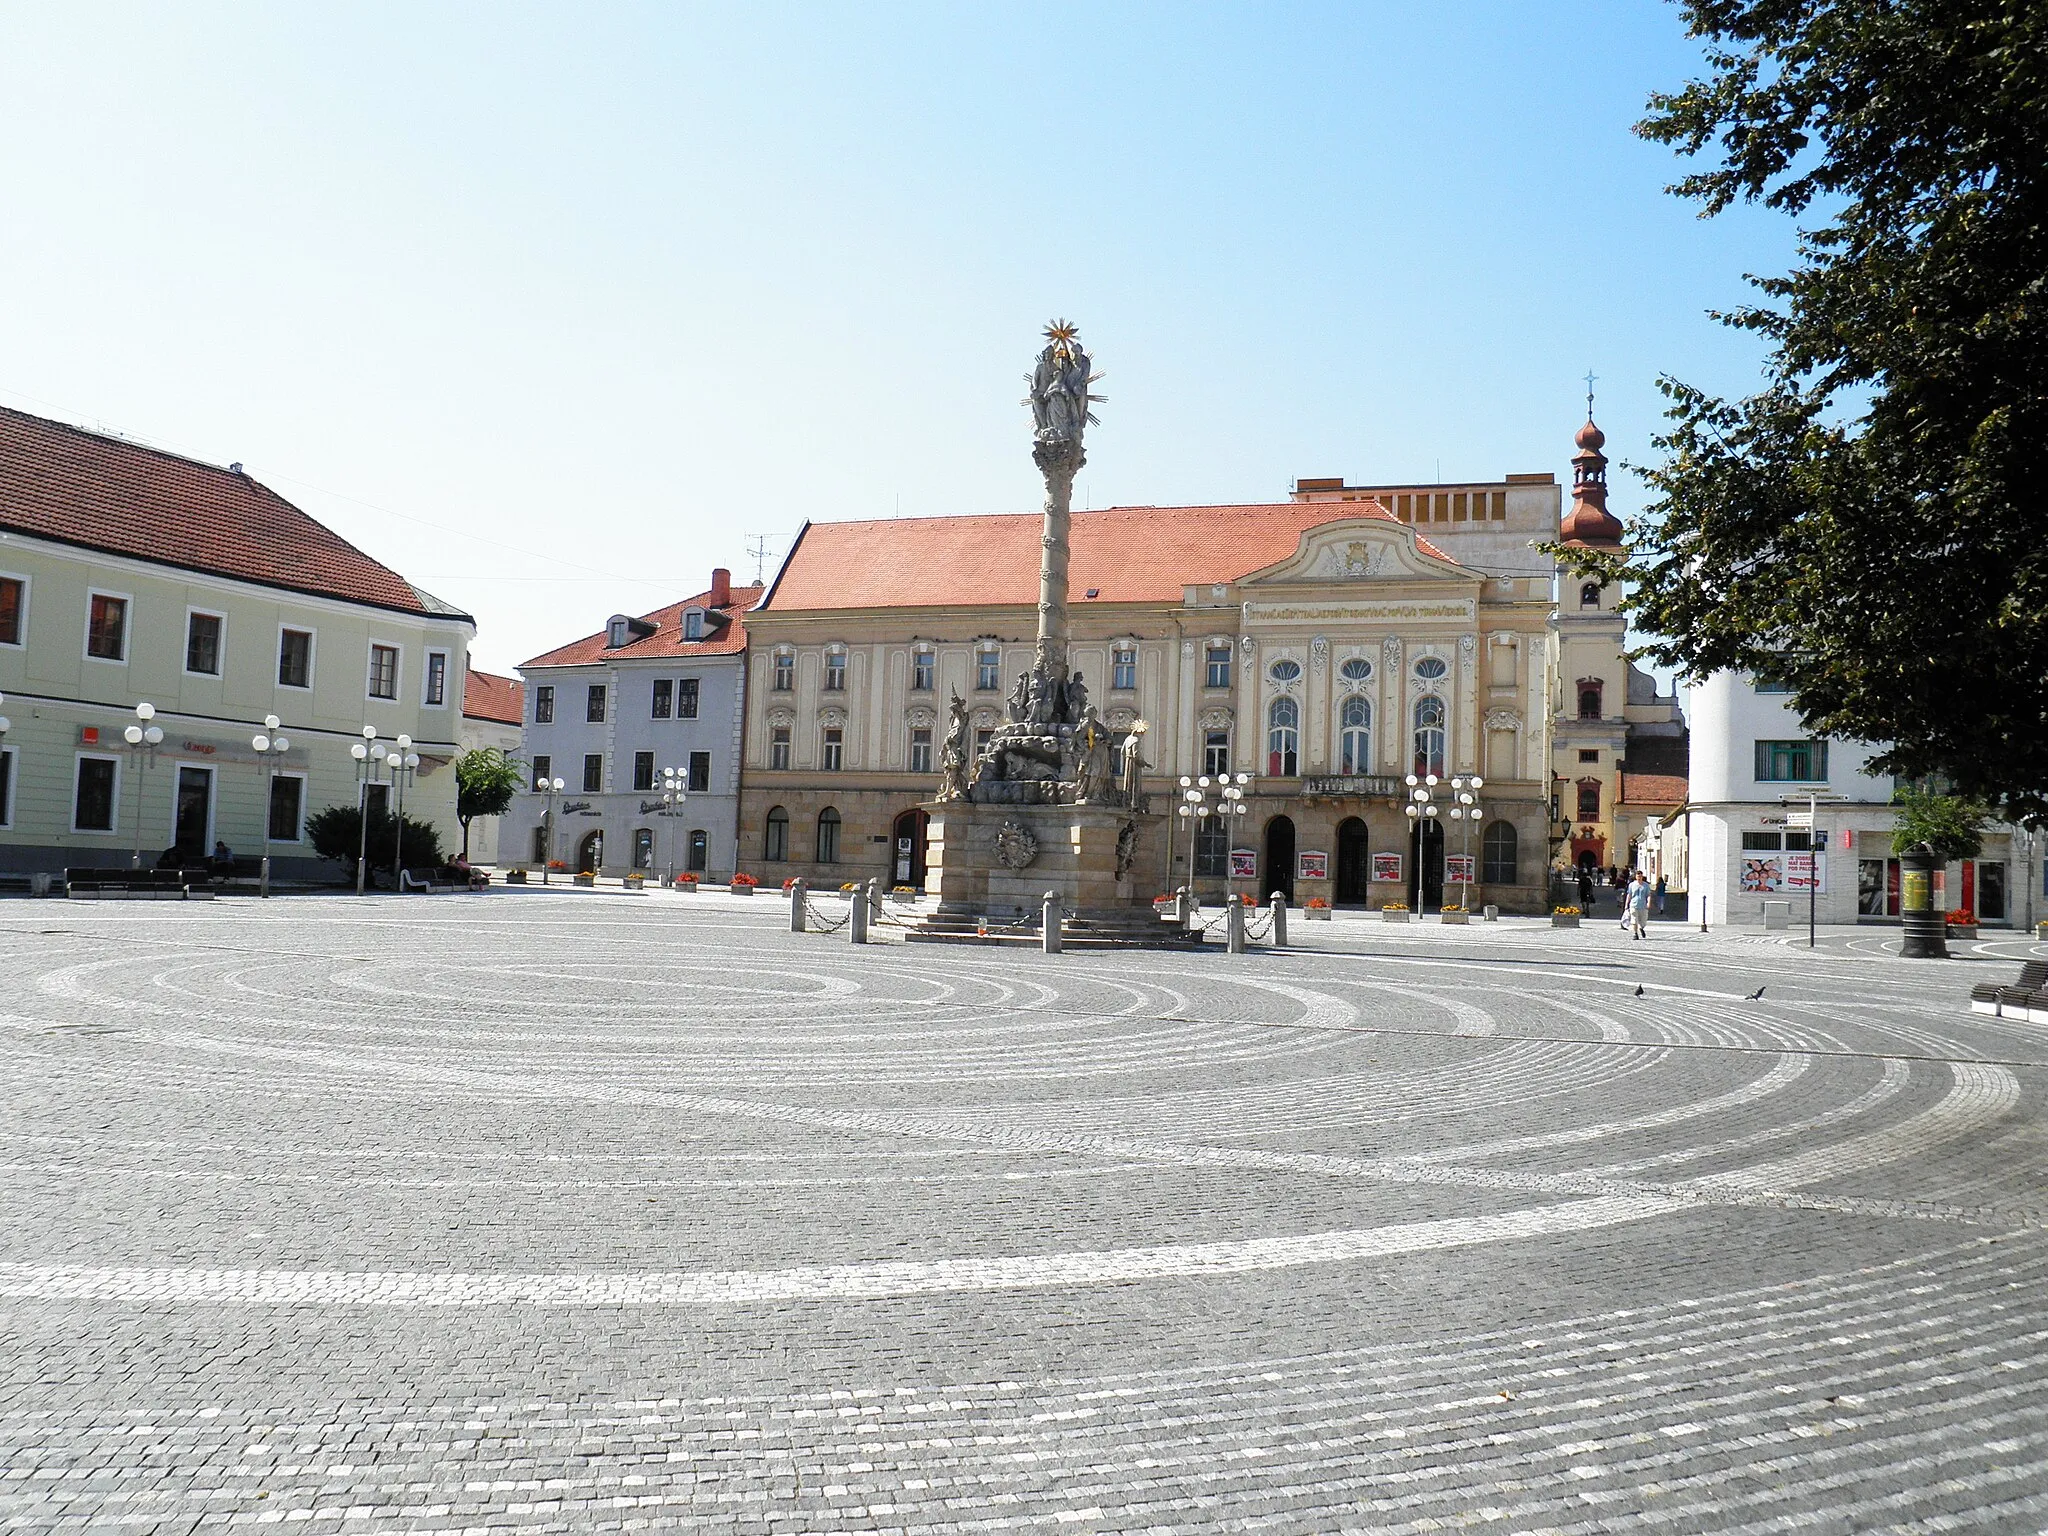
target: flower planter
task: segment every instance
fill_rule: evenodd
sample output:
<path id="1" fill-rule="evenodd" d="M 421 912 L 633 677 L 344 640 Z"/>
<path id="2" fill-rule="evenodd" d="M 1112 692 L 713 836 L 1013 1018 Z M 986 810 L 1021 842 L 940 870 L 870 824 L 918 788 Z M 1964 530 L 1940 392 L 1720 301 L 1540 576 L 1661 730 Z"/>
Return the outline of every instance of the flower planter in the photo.
<path id="1" fill-rule="evenodd" d="M 1952 940 L 1969 939 L 1973 940 L 1979 937 L 1979 926 L 1974 924 L 1946 924 L 1946 936 Z"/>
<path id="2" fill-rule="evenodd" d="M 751 884 L 733 884 L 728 887 L 730 894 L 737 896 L 752 896 L 758 887 Z"/>
<path id="3" fill-rule="evenodd" d="M 574 875 L 573 879 L 575 886 L 586 887 L 594 887 L 595 881 L 594 873 L 585 872 Z"/>
<path id="4" fill-rule="evenodd" d="M 1312 921 L 1328 922 L 1331 918 L 1331 910 L 1327 908 L 1311 908 L 1302 909 L 1307 920 Z"/>
<path id="5" fill-rule="evenodd" d="M 1445 911 L 1440 916 L 1440 922 L 1445 925 L 1469 925 L 1469 914 L 1462 911 Z"/>
<path id="6" fill-rule="evenodd" d="M 505 879 L 507 884 L 527 884 L 527 872 L 523 869 L 513 869 L 506 872 Z"/>
<path id="7" fill-rule="evenodd" d="M 1556 928 L 1578 928 L 1582 919 L 1577 915 L 1552 914 L 1551 925 Z"/>
<path id="8" fill-rule="evenodd" d="M 1408 923 L 1411 914 L 1405 910 L 1382 909 L 1382 918 L 1385 923 Z"/>
<path id="9" fill-rule="evenodd" d="M 694 880 L 687 880 L 678 879 L 671 889 L 680 894 L 695 894 L 699 888 L 699 882 Z"/>
<path id="10" fill-rule="evenodd" d="M 629 890 L 644 890 L 645 880 L 644 874 L 634 873 L 626 876 L 623 882 L 625 888 Z"/>

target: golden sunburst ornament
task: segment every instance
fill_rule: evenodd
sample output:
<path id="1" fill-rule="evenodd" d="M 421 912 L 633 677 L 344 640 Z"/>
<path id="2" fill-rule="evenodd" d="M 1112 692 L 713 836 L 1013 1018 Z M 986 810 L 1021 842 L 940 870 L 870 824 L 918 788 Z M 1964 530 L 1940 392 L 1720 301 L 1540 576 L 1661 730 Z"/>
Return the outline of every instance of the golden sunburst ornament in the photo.
<path id="1" fill-rule="evenodd" d="M 1078 335 L 1078 326 L 1069 320 L 1057 319 L 1049 323 L 1043 332 L 1049 340 L 1059 343 L 1072 342 Z"/>

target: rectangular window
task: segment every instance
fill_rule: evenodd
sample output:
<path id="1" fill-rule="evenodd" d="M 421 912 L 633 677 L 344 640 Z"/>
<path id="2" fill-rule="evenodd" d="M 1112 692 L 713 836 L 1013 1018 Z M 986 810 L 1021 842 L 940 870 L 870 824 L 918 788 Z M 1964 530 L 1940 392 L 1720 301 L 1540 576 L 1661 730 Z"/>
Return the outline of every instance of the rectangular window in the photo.
<path id="1" fill-rule="evenodd" d="M 95 593 L 91 595 L 87 644 L 88 657 L 119 662 L 125 659 L 125 633 L 127 602 L 124 598 Z"/>
<path id="2" fill-rule="evenodd" d="M 1758 694 L 1789 694 L 1793 691 L 1788 683 L 1768 681 L 1761 679 L 1755 679 L 1753 687 L 1753 691 Z"/>
<path id="3" fill-rule="evenodd" d="M 1578 749 L 1578 762 L 1586 764 L 1597 764 L 1600 760 L 1600 749 Z"/>
<path id="4" fill-rule="evenodd" d="M 1206 653 L 1206 671 L 1205 686 L 1212 689 L 1223 689 L 1231 686 L 1231 651 L 1227 645 L 1208 646 Z"/>
<path id="5" fill-rule="evenodd" d="M 222 616 L 210 613 L 192 612 L 188 614 L 188 628 L 184 668 L 187 673 L 210 676 L 219 676 L 221 660 Z"/>
<path id="6" fill-rule="evenodd" d="M 826 771 L 840 771 L 843 763 L 843 728 L 828 727 L 823 729 L 822 736 L 821 768 Z"/>
<path id="7" fill-rule="evenodd" d="M 444 707 L 446 703 L 447 673 L 448 658 L 445 652 L 431 651 L 426 654 L 423 703 L 426 707 Z"/>
<path id="8" fill-rule="evenodd" d="M 684 635 L 685 641 L 699 641 L 703 638 L 704 628 L 704 615 L 702 611 L 693 609 L 685 613 Z"/>
<path id="9" fill-rule="evenodd" d="M 786 770 L 790 768 L 791 754 L 791 731 L 789 726 L 776 726 L 771 729 L 770 769 L 775 770 Z"/>
<path id="10" fill-rule="evenodd" d="M 1136 686 L 1137 654 L 1136 649 L 1120 648 L 1113 652 L 1111 686 L 1113 690 L 1134 690 Z"/>
<path id="11" fill-rule="evenodd" d="M 603 768 L 604 760 L 602 754 L 585 754 L 583 761 L 582 787 L 584 792 L 590 793 L 601 792 L 603 788 Z"/>
<path id="12" fill-rule="evenodd" d="M 658 719 L 667 719 L 671 717 L 673 704 L 673 679 L 655 679 L 652 685 L 651 718 Z"/>
<path id="13" fill-rule="evenodd" d="M 1757 740 L 1755 744 L 1755 779 L 1759 782 L 1824 782 L 1827 778 L 1827 742 L 1813 740 L 1779 741 Z"/>
<path id="14" fill-rule="evenodd" d="M 1771 851 L 1781 851 L 1783 844 L 1783 834 L 1774 830 L 1759 831 L 1755 830 L 1748 830 L 1741 833 L 1741 847 L 1744 852 Z"/>
<path id="15" fill-rule="evenodd" d="M 985 649 L 977 652 L 977 690 L 992 691 L 1000 689 L 1000 676 L 1001 658 L 999 650 Z"/>
<path id="16" fill-rule="evenodd" d="M 977 763 L 986 756 L 994 735 L 993 728 L 979 728 L 974 731 L 973 744 L 974 759 Z"/>
<path id="17" fill-rule="evenodd" d="M 823 687 L 825 691 L 845 691 L 846 658 L 843 653 L 830 653 L 825 658 Z"/>
<path id="18" fill-rule="evenodd" d="M 607 687 L 603 684 L 588 685 L 586 701 L 586 721 L 592 723 L 602 723 L 606 720 Z"/>
<path id="19" fill-rule="evenodd" d="M 78 760 L 73 825 L 74 830 L 111 832 L 114 828 L 117 764 L 113 758 L 81 756 Z"/>
<path id="20" fill-rule="evenodd" d="M 926 651 L 913 652 L 912 658 L 910 687 L 914 691 L 931 691 L 934 686 L 935 657 L 933 653 Z"/>
<path id="21" fill-rule="evenodd" d="M 820 816 L 817 826 L 817 859 L 818 863 L 833 864 L 839 862 L 841 824 L 835 813 L 829 809 Z"/>
<path id="22" fill-rule="evenodd" d="M 280 631 L 278 671 L 278 685 L 283 687 L 310 688 L 314 637 L 311 631 L 286 628 Z"/>
<path id="23" fill-rule="evenodd" d="M 370 650 L 368 697 L 395 701 L 398 688 L 399 650 L 395 647 L 372 643 Z"/>
<path id="24" fill-rule="evenodd" d="M 1199 823 L 1196 831 L 1194 874 L 1199 877 L 1222 877 L 1226 871 L 1229 836 L 1222 817 L 1204 817 Z"/>
<path id="25" fill-rule="evenodd" d="M 638 791 L 650 791 L 654 788 L 655 765 L 655 754 L 651 751 L 639 751 L 634 754 L 633 775 L 633 790 Z"/>
<path id="26" fill-rule="evenodd" d="M 687 789 L 694 793 L 709 792 L 711 785 L 711 755 L 709 751 L 692 751 L 689 756 Z"/>
<path id="27" fill-rule="evenodd" d="M 932 770 L 933 750 L 932 729 L 928 727 L 916 727 L 910 731 L 909 772 L 928 775 Z"/>
<path id="28" fill-rule="evenodd" d="M 773 660 L 773 676 L 772 691 L 783 692 L 794 691 L 794 656 L 787 654 L 777 654 Z"/>
<path id="29" fill-rule="evenodd" d="M 552 723 L 554 719 L 555 691 L 553 685 L 538 685 L 535 690 L 535 723 Z"/>
<path id="30" fill-rule="evenodd" d="M 14 752 L 10 749 L 0 748 L 0 828 L 11 827 L 13 823 L 11 794 L 13 773 Z"/>
<path id="31" fill-rule="evenodd" d="M 694 719 L 698 717 L 699 709 L 699 680 L 695 678 L 683 678 L 678 681 L 677 716 L 682 719 Z"/>
<path id="32" fill-rule="evenodd" d="M 300 842 L 304 780 L 294 776 L 278 776 L 270 782 L 267 835 L 269 842 Z"/>
<path id="33" fill-rule="evenodd" d="M 1598 820 L 1600 815 L 1600 784 L 1596 781 L 1583 781 L 1578 786 L 1578 817 L 1582 820 Z"/>
<path id="34" fill-rule="evenodd" d="M 0 645 L 22 645 L 26 600 L 26 582 L 20 578 L 0 577 Z"/>
<path id="35" fill-rule="evenodd" d="M 532 787 L 534 793 L 543 793 L 551 776 L 551 756 L 547 754 L 537 754 L 532 759 L 533 776 Z"/>
<path id="36" fill-rule="evenodd" d="M 1229 772 L 1230 750 L 1229 732 L 1225 730 L 1207 730 L 1204 735 L 1203 762 L 1202 772 L 1213 776 Z"/>

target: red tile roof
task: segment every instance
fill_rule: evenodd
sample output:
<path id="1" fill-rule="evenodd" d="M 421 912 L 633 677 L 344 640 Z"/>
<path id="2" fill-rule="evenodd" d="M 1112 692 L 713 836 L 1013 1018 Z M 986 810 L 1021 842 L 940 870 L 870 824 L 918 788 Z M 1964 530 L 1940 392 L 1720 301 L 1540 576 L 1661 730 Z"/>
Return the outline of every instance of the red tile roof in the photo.
<path id="1" fill-rule="evenodd" d="M 772 612 L 910 607 L 1005 605 L 1035 607 L 1038 597 L 1041 514 L 1029 513 L 808 524 L 792 550 L 764 608 Z M 1184 585 L 1229 582 L 1293 556 L 1304 530 L 1337 521 L 1378 518 L 1407 529 L 1374 501 L 1174 507 L 1135 506 L 1072 514 L 1069 588 L 1076 604 L 1094 587 L 1099 602 L 1179 602 Z M 1418 536 L 1418 547 L 1432 556 L 1451 558 Z"/>
<path id="2" fill-rule="evenodd" d="M 0 406 L 0 528 L 145 561 L 389 609 L 469 618 L 418 589 L 246 474 Z"/>
<path id="3" fill-rule="evenodd" d="M 462 706 L 463 716 L 515 725 L 523 724 L 524 684 L 516 679 L 470 668 L 466 675 Z"/>
<path id="4" fill-rule="evenodd" d="M 1662 806 L 1679 806 L 1687 800 L 1689 793 L 1689 778 L 1681 775 L 1624 772 L 1620 776 L 1619 802 L 1633 805 Z"/>
<path id="5" fill-rule="evenodd" d="M 641 622 L 657 626 L 652 634 L 628 638 L 628 643 L 615 649 L 607 645 L 607 629 L 521 663 L 522 669 L 596 664 L 619 660 L 709 657 L 742 653 L 746 644 L 744 614 L 759 598 L 765 588 L 758 584 L 731 586 L 729 607 L 712 609 L 710 589 L 641 617 Z M 691 607 L 705 610 L 705 638 L 696 642 L 683 639 L 683 614 Z"/>

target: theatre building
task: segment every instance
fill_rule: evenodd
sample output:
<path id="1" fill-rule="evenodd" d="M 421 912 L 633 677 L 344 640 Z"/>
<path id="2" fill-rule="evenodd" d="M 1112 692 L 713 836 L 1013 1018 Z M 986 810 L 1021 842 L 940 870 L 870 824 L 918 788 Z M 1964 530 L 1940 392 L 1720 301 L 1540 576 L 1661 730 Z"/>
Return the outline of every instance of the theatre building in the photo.
<path id="1" fill-rule="evenodd" d="M 1139 730 L 1154 811 L 1171 813 L 1181 774 L 1250 773 L 1248 816 L 1175 827 L 1150 878 L 1164 892 L 1190 877 L 1206 895 L 1230 888 L 1362 906 L 1442 901 L 1448 860 L 1453 898 L 1534 912 L 1545 899 L 1552 569 L 1527 546 L 1557 529 L 1558 490 L 1549 476 L 1412 491 L 1406 520 L 1373 488 L 1304 481 L 1294 500 L 1274 504 L 1122 508 L 1074 513 L 1071 532 L 1070 655 L 1093 705 L 1120 735 Z M 748 626 L 750 644 L 739 837 L 740 866 L 767 881 L 798 874 L 828 884 L 871 877 L 916 887 L 924 880 L 924 825 L 952 696 L 965 701 L 977 751 L 1004 717 L 1007 696 L 1032 659 L 1040 558 L 1040 516 L 1027 514 L 807 524 Z M 1477 819 L 1411 824 L 1405 774 L 1483 775 Z"/>

